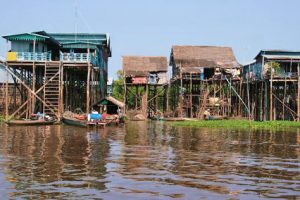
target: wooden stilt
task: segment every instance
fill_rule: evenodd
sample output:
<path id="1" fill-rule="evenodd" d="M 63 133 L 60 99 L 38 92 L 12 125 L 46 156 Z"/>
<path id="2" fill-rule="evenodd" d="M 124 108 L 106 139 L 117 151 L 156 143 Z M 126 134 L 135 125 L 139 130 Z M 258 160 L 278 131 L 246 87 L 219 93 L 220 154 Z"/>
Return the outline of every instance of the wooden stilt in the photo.
<path id="1" fill-rule="evenodd" d="M 298 99 L 297 100 L 297 116 L 298 114 L 297 119 L 298 123 L 300 120 L 300 67 L 299 62 L 297 67 L 298 77 L 298 82 L 297 95 Z"/>
<path id="2" fill-rule="evenodd" d="M 91 69 L 90 68 L 90 64 L 88 67 L 87 79 L 86 88 L 87 86 L 86 91 L 87 91 L 86 94 L 86 113 L 90 113 L 90 73 Z"/>
<path id="3" fill-rule="evenodd" d="M 9 75 L 8 68 L 8 64 L 6 64 L 6 77 L 5 92 L 5 114 L 6 120 L 8 120 L 9 112 L 8 97 L 9 93 L 8 95 L 8 83 Z"/>
<path id="4" fill-rule="evenodd" d="M 272 63 L 271 61 L 270 71 L 271 69 L 270 78 L 270 90 L 269 88 L 270 92 L 269 90 L 270 94 L 269 93 L 270 102 L 269 116 L 269 120 L 272 121 L 273 119 L 273 94 L 272 96 L 273 90 L 273 72 Z"/>

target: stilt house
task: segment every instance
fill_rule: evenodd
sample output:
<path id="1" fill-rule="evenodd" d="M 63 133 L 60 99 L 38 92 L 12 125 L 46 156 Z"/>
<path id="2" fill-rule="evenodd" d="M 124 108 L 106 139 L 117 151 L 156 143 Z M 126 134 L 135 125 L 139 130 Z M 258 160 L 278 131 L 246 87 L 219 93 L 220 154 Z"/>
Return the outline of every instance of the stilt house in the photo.
<path id="1" fill-rule="evenodd" d="M 174 116 L 197 118 L 204 118 L 203 114 L 206 109 L 213 115 L 220 116 L 231 116 L 233 111 L 231 106 L 233 102 L 230 88 L 232 83 L 238 81 L 239 81 L 239 71 L 240 66 L 237 61 L 231 48 L 229 47 L 205 46 L 173 46 L 171 51 L 170 60 L 170 66 L 172 66 L 172 78 L 171 82 L 172 88 L 172 99 L 171 108 L 174 112 Z M 227 87 L 228 83 L 230 87 Z"/>
<path id="2" fill-rule="evenodd" d="M 300 96 L 300 91 L 299 89 L 300 83 L 299 79 L 300 75 L 300 51 L 270 50 L 261 50 L 255 58 L 254 62 L 244 65 L 243 66 L 243 71 L 242 75 L 244 84 L 244 97 L 245 102 L 248 102 L 252 117 L 257 120 L 299 120 L 300 110 L 299 102 Z"/>
<path id="3" fill-rule="evenodd" d="M 166 101 L 168 81 L 167 76 L 168 66 L 166 57 L 162 57 L 136 56 L 123 56 L 123 71 L 125 82 L 125 100 L 127 107 L 127 109 L 142 110 L 144 115 L 152 115 L 158 112 L 163 112 L 163 110 L 166 110 Z"/>
<path id="4" fill-rule="evenodd" d="M 33 113 L 39 111 L 53 116 L 59 119 L 61 115 L 66 109 L 71 110 L 76 108 L 80 108 L 90 113 L 90 106 L 97 102 L 106 95 L 107 71 L 108 58 L 111 56 L 109 35 L 105 34 L 67 33 L 47 33 L 44 31 L 25 33 L 4 36 L 2 37 L 11 42 L 11 49 L 7 52 L 6 63 L 6 69 L 13 78 L 19 83 L 17 87 L 21 92 L 22 99 L 21 105 L 11 112 L 7 110 L 6 113 L 7 119 L 15 116 L 28 118 Z"/>

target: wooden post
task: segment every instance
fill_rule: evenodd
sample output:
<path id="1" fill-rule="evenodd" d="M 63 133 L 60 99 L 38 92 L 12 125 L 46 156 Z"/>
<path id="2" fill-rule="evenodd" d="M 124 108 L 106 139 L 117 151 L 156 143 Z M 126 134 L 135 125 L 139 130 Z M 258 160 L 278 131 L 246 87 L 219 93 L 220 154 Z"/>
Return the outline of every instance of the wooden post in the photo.
<path id="1" fill-rule="evenodd" d="M 9 96 L 8 91 L 8 84 L 9 74 L 8 69 L 8 65 L 6 62 L 6 79 L 5 94 L 5 117 L 7 121 L 8 119 L 9 114 L 8 101 L 8 94 Z"/>
<path id="2" fill-rule="evenodd" d="M 272 96 L 273 92 L 273 72 L 272 67 L 272 63 L 271 61 L 271 66 L 269 67 L 271 67 L 270 71 L 271 69 L 270 78 L 270 90 L 269 88 L 270 92 L 269 90 L 270 94 L 270 98 L 269 96 L 270 100 L 270 109 L 269 113 L 270 111 L 269 116 L 270 114 L 269 118 L 271 118 L 268 120 L 272 121 L 273 119 L 273 96 L 272 98 L 273 94 Z"/>
<path id="3" fill-rule="evenodd" d="M 165 87 L 167 87 L 166 90 L 166 112 L 169 113 L 169 93 L 170 85 L 169 84 Z"/>
<path id="4" fill-rule="evenodd" d="M 33 60 L 33 64 L 32 71 L 33 69 L 32 74 L 32 91 L 35 92 L 36 90 L 36 68 L 35 63 Z M 35 98 L 33 95 L 32 102 L 32 107 L 31 109 L 34 114 L 35 111 L 35 101 L 36 103 Z"/>
<path id="5" fill-rule="evenodd" d="M 135 110 L 137 110 L 138 106 L 138 97 L 137 99 L 138 95 L 138 87 L 136 84 L 135 89 Z"/>
<path id="6" fill-rule="evenodd" d="M 91 71 L 90 62 L 90 50 L 88 47 L 88 68 L 87 77 L 86 92 L 87 90 L 86 95 L 86 113 L 90 113 L 90 75 Z"/>
<path id="7" fill-rule="evenodd" d="M 179 90 L 180 94 L 180 116 L 182 119 L 183 115 L 183 87 L 182 72 L 182 68 L 180 63 L 180 92 Z"/>
<path id="8" fill-rule="evenodd" d="M 193 109 L 192 104 L 192 73 L 190 73 L 190 118 L 193 118 L 193 112 L 191 111 L 193 111 L 192 107 Z"/>
<path id="9" fill-rule="evenodd" d="M 260 120 L 263 120 L 263 114 L 262 116 L 263 112 L 263 95 L 264 97 L 263 91 L 264 83 L 263 85 L 264 81 L 263 82 L 264 78 L 263 74 L 264 68 L 264 56 L 262 56 L 262 61 L 261 76 L 261 82 L 262 80 L 261 84 L 261 88 L 260 103 Z"/>
<path id="10" fill-rule="evenodd" d="M 246 78 L 247 78 L 247 97 L 248 107 L 250 110 L 250 100 L 249 85 L 249 74 Z M 248 114 L 249 120 L 251 120 L 251 115 L 249 111 L 249 116 Z M 249 73 L 250 75 L 250 63 L 249 65 Z"/>
<path id="11" fill-rule="evenodd" d="M 92 67 L 91 72 L 91 80 L 92 78 L 91 82 L 92 80 L 91 87 L 91 93 L 92 97 L 91 100 L 91 104 L 94 105 L 95 101 L 94 97 L 95 99 L 94 86 L 94 80 L 95 82 L 94 77 L 94 70 Z"/>
<path id="12" fill-rule="evenodd" d="M 297 119 L 298 123 L 300 120 L 300 69 L 299 62 L 297 67 L 298 75 L 298 92 L 296 93 L 298 93 L 297 97 L 298 95 L 297 106 L 297 116 L 298 114 Z"/>
<path id="13" fill-rule="evenodd" d="M 127 90 L 126 79 L 126 75 L 124 71 L 123 70 L 124 83 L 123 81 L 124 93 L 123 100 L 125 105 L 124 112 L 125 113 L 126 113 L 127 107 Z"/>
<path id="14" fill-rule="evenodd" d="M 36 68 L 35 63 L 36 55 L 35 57 L 36 49 L 36 39 L 34 39 L 33 42 L 33 59 L 32 74 L 32 91 L 35 92 L 36 82 Z M 31 111 L 30 115 L 31 114 L 35 112 L 35 97 L 33 96 L 31 104 Z"/>
<path id="15" fill-rule="evenodd" d="M 64 90 L 64 67 L 62 62 L 61 61 L 60 68 L 60 91 L 59 96 L 60 100 L 59 102 L 60 104 L 59 109 L 60 109 L 59 113 L 60 115 L 64 113 L 64 105 L 63 96 L 64 92 L 63 94 Z"/>
<path id="16" fill-rule="evenodd" d="M 146 114 L 145 112 L 146 116 L 150 116 L 148 114 L 148 83 L 146 83 L 146 92 L 145 93 L 146 97 L 146 101 L 145 99 L 146 103 Z"/>

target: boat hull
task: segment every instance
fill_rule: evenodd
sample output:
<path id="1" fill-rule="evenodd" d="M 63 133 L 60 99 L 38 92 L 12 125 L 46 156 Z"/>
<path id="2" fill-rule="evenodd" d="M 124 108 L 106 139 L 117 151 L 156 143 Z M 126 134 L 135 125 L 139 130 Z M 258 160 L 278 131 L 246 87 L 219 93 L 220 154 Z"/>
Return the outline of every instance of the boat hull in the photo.
<path id="1" fill-rule="evenodd" d="M 53 121 L 36 120 L 35 120 L 9 120 L 11 121 L 6 121 L 5 123 L 10 126 L 34 126 L 47 125 L 51 125 L 55 123 L 56 121 L 53 120 Z"/>
<path id="2" fill-rule="evenodd" d="M 86 121 L 82 120 L 73 119 L 64 117 L 62 119 L 63 123 L 67 124 L 68 125 L 78 126 L 83 127 L 87 127 L 87 125 Z"/>

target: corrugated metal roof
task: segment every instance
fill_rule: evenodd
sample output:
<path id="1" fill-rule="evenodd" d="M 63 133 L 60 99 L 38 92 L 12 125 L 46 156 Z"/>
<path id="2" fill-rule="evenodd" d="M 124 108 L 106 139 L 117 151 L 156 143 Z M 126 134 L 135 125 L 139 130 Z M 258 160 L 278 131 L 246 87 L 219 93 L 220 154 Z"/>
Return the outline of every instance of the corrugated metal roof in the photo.
<path id="1" fill-rule="evenodd" d="M 95 44 L 98 45 L 106 44 L 107 40 L 107 35 L 105 34 L 98 34 L 80 33 L 77 34 L 73 33 L 49 33 L 49 35 L 58 41 L 62 44 L 73 42 L 90 42 Z"/>
<path id="2" fill-rule="evenodd" d="M 264 55 L 262 56 L 268 59 L 281 59 L 294 60 L 292 59 L 298 60 L 300 59 L 300 55 L 298 56 L 290 55 L 292 56 L 286 55 Z"/>
<path id="3" fill-rule="evenodd" d="M 44 41 L 50 37 L 42 35 L 41 35 L 33 33 L 23 33 L 21 34 L 10 35 L 4 36 L 2 37 L 10 41 L 34 41 L 32 40 L 40 41 Z"/>
<path id="4" fill-rule="evenodd" d="M 288 50 L 272 49 L 267 49 L 263 50 L 260 50 L 258 54 L 255 57 L 256 60 L 259 56 L 265 55 L 263 56 L 268 55 L 284 55 L 293 56 L 297 55 L 296 56 L 300 55 L 300 51 Z"/>

